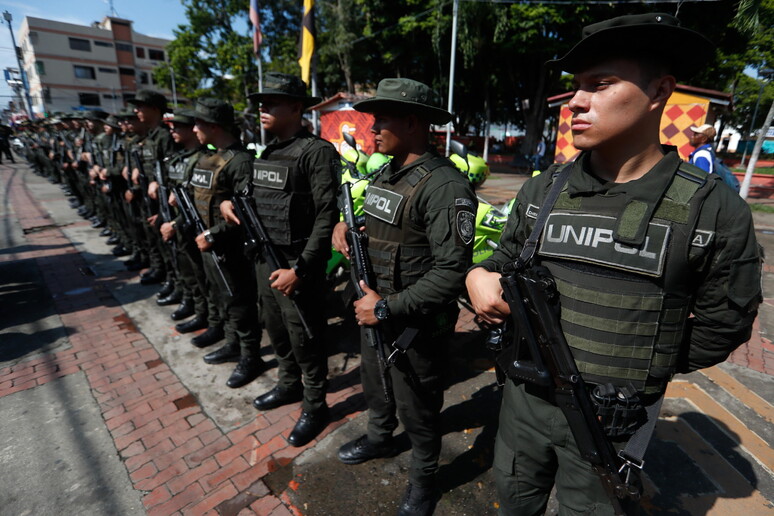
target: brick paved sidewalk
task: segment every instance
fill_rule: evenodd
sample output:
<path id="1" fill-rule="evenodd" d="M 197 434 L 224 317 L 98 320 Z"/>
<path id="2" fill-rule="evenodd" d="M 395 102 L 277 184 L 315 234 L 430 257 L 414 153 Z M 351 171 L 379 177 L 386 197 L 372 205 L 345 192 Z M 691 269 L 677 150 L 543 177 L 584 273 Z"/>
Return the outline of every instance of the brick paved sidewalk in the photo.
<path id="1" fill-rule="evenodd" d="M 25 187 L 21 169 L 15 175 L 10 167 L 0 167 L 0 182 L 6 186 L 18 220 L 33 250 L 0 257 L 0 261 L 35 259 L 67 331 L 71 347 L 0 369 L 0 398 L 44 384 L 51 380 L 83 371 L 135 488 L 144 493 L 143 503 L 149 515 L 194 514 L 236 514 L 283 515 L 299 512 L 286 501 L 274 496 L 262 480 L 264 476 L 287 463 L 363 410 L 352 397 L 361 391 L 351 374 L 332 389 L 327 401 L 334 409 L 334 421 L 317 440 L 302 448 L 291 447 L 285 439 L 295 421 L 288 415 L 298 409 L 297 404 L 262 414 L 227 434 L 221 431 L 133 323 L 102 283 L 106 279 L 92 277 L 85 261 Z"/>

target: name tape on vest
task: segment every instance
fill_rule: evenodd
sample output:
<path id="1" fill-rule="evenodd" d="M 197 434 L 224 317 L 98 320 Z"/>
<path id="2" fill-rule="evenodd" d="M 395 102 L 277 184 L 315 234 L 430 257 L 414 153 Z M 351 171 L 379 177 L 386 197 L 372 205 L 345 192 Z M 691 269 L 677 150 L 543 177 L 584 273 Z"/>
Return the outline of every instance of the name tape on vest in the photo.
<path id="1" fill-rule="evenodd" d="M 205 189 L 212 189 L 213 171 L 199 168 L 194 168 L 190 182 L 192 186 Z"/>
<path id="2" fill-rule="evenodd" d="M 177 180 L 183 180 L 185 173 L 185 162 L 180 161 L 171 166 L 168 170 L 168 174 L 169 178 Z"/>
<path id="3" fill-rule="evenodd" d="M 539 251 L 540 255 L 571 259 L 595 263 L 657 277 L 661 276 L 666 254 L 666 249 L 671 229 L 668 225 L 650 222 L 642 247 L 633 247 L 615 241 L 613 237 L 617 219 L 613 217 L 585 214 L 550 213 L 543 233 Z"/>
<path id="4" fill-rule="evenodd" d="M 539 211 L 539 207 L 533 204 L 528 204 L 526 209 L 525 211 L 526 218 L 537 219 Z"/>
<path id="5" fill-rule="evenodd" d="M 253 168 L 253 185 L 267 188 L 280 190 L 284 189 L 287 183 L 289 175 L 289 171 L 288 167 L 273 165 L 265 163 L 254 163 Z"/>
<path id="6" fill-rule="evenodd" d="M 399 208 L 404 199 L 403 196 L 394 192 L 371 185 L 366 190 L 366 196 L 364 202 L 364 212 L 393 225 Z"/>

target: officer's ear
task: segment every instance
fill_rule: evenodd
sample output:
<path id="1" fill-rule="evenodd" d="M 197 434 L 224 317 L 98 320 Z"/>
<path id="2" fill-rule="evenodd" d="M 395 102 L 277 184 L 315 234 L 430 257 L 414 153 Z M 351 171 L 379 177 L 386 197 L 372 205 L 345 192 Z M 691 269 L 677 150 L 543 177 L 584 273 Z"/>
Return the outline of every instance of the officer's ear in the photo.
<path id="1" fill-rule="evenodd" d="M 659 108 L 664 106 L 675 90 L 676 86 L 676 80 L 674 76 L 670 74 L 666 74 L 659 77 L 652 79 L 649 87 L 647 91 L 650 97 L 652 107 Z"/>

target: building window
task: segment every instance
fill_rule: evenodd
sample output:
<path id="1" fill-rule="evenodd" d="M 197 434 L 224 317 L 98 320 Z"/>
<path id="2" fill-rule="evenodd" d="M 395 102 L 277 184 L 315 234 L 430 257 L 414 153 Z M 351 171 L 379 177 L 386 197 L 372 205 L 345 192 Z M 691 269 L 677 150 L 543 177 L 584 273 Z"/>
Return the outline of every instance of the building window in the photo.
<path id="1" fill-rule="evenodd" d="M 74 38 L 70 37 L 69 40 L 69 44 L 70 48 L 74 50 L 87 51 L 91 51 L 90 41 L 84 39 Z"/>
<path id="2" fill-rule="evenodd" d="M 116 99 L 120 98 L 119 95 L 111 94 L 102 94 L 102 97 L 105 99 Z"/>
<path id="3" fill-rule="evenodd" d="M 49 87 L 45 87 L 43 90 L 43 98 L 45 103 L 50 103 L 52 102 L 51 91 Z"/>
<path id="4" fill-rule="evenodd" d="M 36 45 L 38 42 L 38 33 L 35 31 L 30 31 L 28 35 L 29 40 L 32 45 Z"/>
<path id="5" fill-rule="evenodd" d="M 94 44 L 95 46 L 110 47 L 112 48 L 114 43 L 102 41 L 98 40 L 94 40 Z"/>
<path id="6" fill-rule="evenodd" d="M 150 60 L 159 61 L 164 61 L 165 59 L 164 51 L 160 50 L 149 49 L 148 54 Z"/>
<path id="7" fill-rule="evenodd" d="M 139 75 L 141 85 L 142 84 L 148 85 L 149 81 L 149 75 L 147 72 L 141 71 Z"/>
<path id="8" fill-rule="evenodd" d="M 79 104 L 86 106 L 99 106 L 101 105 L 100 101 L 99 94 L 95 93 L 79 93 Z"/>
<path id="9" fill-rule="evenodd" d="M 118 72 L 122 75 L 129 76 L 134 76 L 136 71 L 132 68 L 128 68 L 120 67 Z"/>
<path id="10" fill-rule="evenodd" d="M 141 47 L 135 47 L 136 56 L 139 58 L 145 58 L 145 49 Z"/>
<path id="11" fill-rule="evenodd" d="M 118 50 L 131 52 L 132 50 L 132 45 L 124 43 L 117 43 L 119 42 L 115 43 L 115 48 Z"/>
<path id="12" fill-rule="evenodd" d="M 107 68 L 101 67 L 97 69 L 102 73 L 116 74 L 117 72 L 117 70 L 112 68 Z"/>
<path id="13" fill-rule="evenodd" d="M 38 75 L 41 76 L 46 75 L 45 66 L 44 62 L 42 61 L 35 61 L 35 68 Z"/>
<path id="14" fill-rule="evenodd" d="M 124 92 L 123 97 L 124 102 L 127 102 L 135 98 L 135 94 L 133 93 L 125 93 Z"/>
<path id="15" fill-rule="evenodd" d="M 74 65 L 74 73 L 76 78 L 83 79 L 88 79 L 92 80 L 96 79 L 95 71 L 93 67 Z"/>

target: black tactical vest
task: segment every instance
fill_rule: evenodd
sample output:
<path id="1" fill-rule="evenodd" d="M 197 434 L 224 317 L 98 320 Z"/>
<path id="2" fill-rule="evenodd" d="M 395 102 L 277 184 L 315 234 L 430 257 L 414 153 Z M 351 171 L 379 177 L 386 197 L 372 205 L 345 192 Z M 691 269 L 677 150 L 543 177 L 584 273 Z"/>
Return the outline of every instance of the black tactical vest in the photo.
<path id="1" fill-rule="evenodd" d="M 435 156 L 401 176 L 394 184 L 390 184 L 390 179 L 383 181 L 381 174 L 367 187 L 363 207 L 366 217 L 366 224 L 369 238 L 368 251 L 377 280 L 377 290 L 383 297 L 402 290 L 414 284 L 432 268 L 434 261 L 424 227 L 416 225 L 411 221 L 410 214 L 414 196 L 429 179 L 432 171 L 443 166 L 453 166 L 446 158 Z"/>
<path id="2" fill-rule="evenodd" d="M 171 184 L 180 184 L 184 182 L 188 179 L 189 171 L 195 167 L 195 163 L 191 164 L 191 158 L 199 149 L 193 149 L 191 150 L 186 150 L 175 154 L 166 162 L 167 176 Z"/>
<path id="3" fill-rule="evenodd" d="M 314 204 L 310 184 L 307 176 L 299 167 L 299 159 L 316 138 L 297 138 L 297 139 L 286 147 L 272 152 L 267 159 L 256 159 L 253 164 L 252 184 L 257 213 L 266 229 L 272 242 L 279 246 L 291 246 L 301 250 L 312 231 L 315 218 Z"/>
<path id="4" fill-rule="evenodd" d="M 194 202 L 198 212 L 208 227 L 213 226 L 214 216 L 214 210 L 218 210 L 219 206 L 213 206 L 213 199 L 216 194 L 228 194 L 219 186 L 218 176 L 235 154 L 233 150 L 219 150 L 217 153 L 201 155 L 191 174 L 190 185 L 194 190 Z"/>
<path id="5" fill-rule="evenodd" d="M 653 208 L 639 201 L 621 202 L 621 196 L 598 195 L 569 197 L 566 185 L 547 220 L 537 252 L 539 262 L 550 270 L 556 281 L 561 300 L 561 324 L 577 365 L 585 380 L 596 384 L 609 383 L 622 387 L 630 382 L 639 390 L 648 394 L 661 393 L 674 373 L 679 352 L 684 341 L 695 292 L 706 266 L 705 259 L 713 245 L 714 230 L 713 221 L 699 218 L 701 204 L 715 184 L 701 169 L 683 163 L 675 173 L 661 201 Z M 529 225 L 533 224 L 538 207 L 530 205 L 526 210 Z"/>

